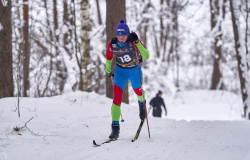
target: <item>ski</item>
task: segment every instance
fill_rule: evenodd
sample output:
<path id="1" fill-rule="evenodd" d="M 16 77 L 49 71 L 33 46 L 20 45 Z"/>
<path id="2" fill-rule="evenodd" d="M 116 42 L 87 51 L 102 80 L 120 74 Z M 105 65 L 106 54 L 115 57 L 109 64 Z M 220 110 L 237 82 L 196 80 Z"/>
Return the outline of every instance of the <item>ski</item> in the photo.
<path id="1" fill-rule="evenodd" d="M 138 129 L 135 136 L 133 140 L 130 140 L 133 142 L 138 139 L 140 133 L 144 123 L 144 119 L 143 121 L 142 119 L 139 125 Z M 152 107 L 150 106 L 147 113 L 149 115 L 150 112 Z"/>
<path id="2" fill-rule="evenodd" d="M 144 123 L 144 120 L 142 120 L 139 125 L 138 129 L 135 136 L 133 140 L 130 140 L 133 142 L 138 139 L 140 133 Z M 93 139 L 93 145 L 97 147 L 98 147 L 106 143 L 109 143 L 113 141 L 117 141 L 113 139 L 109 139 L 101 143 L 96 143 L 95 139 L 94 141 Z"/>
<path id="3" fill-rule="evenodd" d="M 135 136 L 133 140 L 130 140 L 133 142 L 138 139 L 140 133 L 144 123 L 145 118 L 143 121 L 142 119 L 139 125 L 138 129 Z M 93 139 L 93 145 L 97 147 L 102 145 L 106 143 L 109 143 L 113 141 L 116 141 L 116 139 L 109 139 L 101 143 L 96 143 L 95 139 L 94 141 Z M 151 109 L 151 105 L 148 110 L 147 115 L 149 115 Z"/>
<path id="4" fill-rule="evenodd" d="M 139 125 L 138 129 L 134 138 L 132 141 L 133 142 L 138 139 L 140 133 L 144 123 L 144 120 L 142 120 Z"/>
<path id="5" fill-rule="evenodd" d="M 98 142 L 97 144 L 95 140 L 93 140 L 93 145 L 98 147 L 99 146 L 100 146 L 106 143 L 109 143 L 116 140 L 113 139 L 109 139 L 103 142 L 98 144 Z"/>

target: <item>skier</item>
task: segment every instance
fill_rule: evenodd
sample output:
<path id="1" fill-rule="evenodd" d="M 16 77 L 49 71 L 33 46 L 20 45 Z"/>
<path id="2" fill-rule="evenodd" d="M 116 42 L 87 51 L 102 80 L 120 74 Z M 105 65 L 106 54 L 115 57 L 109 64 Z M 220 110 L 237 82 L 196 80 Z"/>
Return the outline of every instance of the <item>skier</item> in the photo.
<path id="1" fill-rule="evenodd" d="M 138 96 L 139 110 L 140 111 L 139 116 L 141 120 L 145 120 L 145 111 L 143 93 L 145 96 L 145 92 L 142 92 L 141 84 L 142 78 L 142 74 L 141 67 L 139 63 L 142 62 L 142 58 L 147 59 L 149 58 L 149 54 L 148 50 L 144 48 L 136 33 L 130 33 L 129 28 L 122 18 L 116 28 L 116 37 L 113 37 L 108 43 L 106 55 L 106 72 L 109 77 L 114 78 L 113 85 L 113 90 L 114 94 L 113 101 L 111 109 L 112 119 L 112 126 L 111 124 L 112 131 L 109 138 L 115 140 L 119 137 L 120 129 L 119 121 L 121 113 L 121 107 L 120 107 L 122 100 L 123 93 L 128 79 L 131 83 L 134 91 Z M 113 55 L 114 53 L 116 56 L 116 67 L 114 75 L 111 71 L 111 67 Z M 138 67 L 139 67 L 140 73 L 139 75 Z M 137 58 L 139 62 L 137 64 Z M 138 55 L 136 59 L 136 54 Z M 141 76 L 141 81 L 139 80 Z"/>
<path id="2" fill-rule="evenodd" d="M 161 110 L 161 106 L 162 104 L 165 110 L 165 116 L 167 116 L 167 112 L 164 101 L 162 97 L 162 91 L 159 90 L 155 97 L 150 101 L 150 106 L 154 107 L 153 108 L 153 116 L 156 117 L 160 117 L 161 119 L 162 108 Z"/>

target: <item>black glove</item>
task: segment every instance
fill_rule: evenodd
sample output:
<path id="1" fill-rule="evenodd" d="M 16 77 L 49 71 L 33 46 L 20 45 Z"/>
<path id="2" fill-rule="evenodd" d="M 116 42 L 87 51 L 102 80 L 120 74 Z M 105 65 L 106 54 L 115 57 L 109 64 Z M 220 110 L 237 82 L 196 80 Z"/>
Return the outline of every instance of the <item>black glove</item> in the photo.
<path id="1" fill-rule="evenodd" d="M 140 42 L 139 41 L 137 34 L 135 32 L 131 32 L 133 33 L 130 33 L 131 41 L 136 43 Z"/>
<path id="2" fill-rule="evenodd" d="M 110 77 L 114 77 L 114 74 L 111 72 L 106 74 L 108 75 L 106 76 Z"/>

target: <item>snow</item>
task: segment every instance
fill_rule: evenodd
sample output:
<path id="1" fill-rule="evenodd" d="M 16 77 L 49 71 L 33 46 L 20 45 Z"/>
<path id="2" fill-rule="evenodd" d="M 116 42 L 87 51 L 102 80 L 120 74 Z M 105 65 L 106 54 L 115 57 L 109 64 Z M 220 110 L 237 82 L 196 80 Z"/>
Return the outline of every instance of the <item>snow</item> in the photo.
<path id="1" fill-rule="evenodd" d="M 243 112 L 242 107 L 241 109 L 242 104 L 241 97 L 228 92 L 222 91 L 207 91 L 198 90 L 192 91 L 180 92 L 174 99 L 170 99 L 171 102 L 167 101 L 167 105 L 169 109 L 169 118 L 180 120 L 189 120 L 187 121 L 196 120 L 242 120 L 241 116 Z"/>
<path id="2" fill-rule="evenodd" d="M 1 0 L 2 5 L 5 7 L 7 6 L 8 2 L 7 0 Z"/>
<path id="3" fill-rule="evenodd" d="M 0 99 L 0 159 L 18 159 L 22 160 L 31 159 L 45 160 L 43 159 L 63 160 L 88 159 L 92 160 L 115 159 L 125 160 L 134 159 L 150 160 L 155 159 L 188 160 L 200 159 L 205 160 L 218 160 L 222 159 L 231 160 L 239 159 L 244 160 L 250 160 L 250 127 L 250 123 L 242 118 L 243 113 L 241 96 L 225 91 L 215 91 L 199 90 L 187 91 L 183 89 L 209 88 L 211 79 L 211 36 L 219 32 L 210 32 L 210 26 L 209 1 L 190 1 L 186 9 L 178 14 L 181 44 L 179 50 L 181 54 L 179 75 L 181 92 L 176 92 L 174 81 L 176 74 L 174 66 L 162 63 L 163 55 L 157 59 L 151 32 L 159 35 L 160 26 L 159 17 L 164 12 L 160 12 L 161 8 L 160 1 L 152 1 L 152 6 L 146 13 L 142 14 L 147 4 L 140 1 L 129 1 L 126 5 L 126 19 L 131 31 L 135 31 L 140 37 L 139 26 L 149 25 L 147 36 L 147 48 L 150 52 L 151 58 L 146 62 L 148 67 L 142 68 L 147 103 L 160 88 L 162 90 L 169 116 L 160 119 L 149 116 L 151 139 L 148 138 L 146 123 L 137 142 L 131 143 L 139 124 L 137 98 L 131 86 L 129 87 L 130 105 L 122 104 L 122 112 L 125 122 L 121 124 L 121 133 L 118 141 L 98 147 L 93 147 L 92 140 L 99 142 L 105 141 L 110 133 L 111 116 L 110 111 L 112 100 L 94 93 L 78 92 L 70 93 L 79 80 L 79 72 L 76 57 L 79 53 L 72 52 L 70 55 L 58 44 L 61 53 L 66 65 L 68 77 L 64 88 L 63 95 L 49 98 L 21 98 L 21 118 L 18 118 L 16 110 L 17 98 L 8 98 Z M 91 62 L 101 61 L 100 69 L 105 71 L 105 66 L 106 34 L 105 36 L 106 0 L 100 0 L 100 7 L 103 24 L 99 25 L 97 20 L 96 1 L 90 1 L 91 30 L 90 34 L 91 40 Z M 231 23 L 230 14 L 226 14 L 226 18 L 222 23 L 224 39 L 223 44 L 227 64 L 222 64 L 223 83 L 226 85 L 226 89 L 232 92 L 239 93 L 240 87 L 236 69 L 237 63 L 233 55 L 233 34 Z M 34 69 L 31 74 L 31 84 L 30 95 L 37 96 L 38 88 L 42 93 L 48 70 L 43 66 L 49 66 L 49 57 L 45 57 L 42 61 L 44 63 L 38 63 L 39 55 L 32 54 L 31 65 Z M 46 24 L 46 14 L 42 2 L 31 2 L 33 7 L 30 11 L 32 28 L 37 35 L 47 48 L 51 47 L 45 41 L 43 34 L 48 33 L 47 28 L 40 24 Z M 61 25 L 62 27 L 54 33 L 66 33 L 73 26 Z M 76 14 L 77 34 L 79 35 L 81 25 L 80 14 Z M 63 16 L 62 2 L 58 2 L 59 17 Z M 15 28 L 22 26 L 22 22 L 15 17 Z M 19 132 L 12 132 L 15 126 L 24 128 Z M 73 43 L 66 46 L 69 50 L 74 52 Z M 52 13 L 52 1 L 48 7 L 48 14 Z M 142 17 L 153 19 L 144 24 Z M 16 40 L 21 41 L 16 29 Z M 76 11 L 80 11 L 80 5 L 76 5 Z M 170 23 L 166 16 L 164 18 L 165 23 Z M 32 53 L 38 52 L 35 45 Z M 52 81 L 49 88 L 55 88 Z M 53 22 L 52 15 L 48 21 Z M 90 64 L 87 69 L 94 68 Z M 105 84 L 104 78 L 100 83 Z M 190 65 L 194 61 L 198 64 Z M 51 51 L 54 55 L 54 47 Z M 56 72 L 52 72 L 54 78 Z M 75 3 L 79 4 L 80 0 Z"/>
<path id="4" fill-rule="evenodd" d="M 161 119 L 149 116 L 149 124 L 151 136 L 149 140 L 146 123 L 145 124 L 137 141 L 131 142 L 139 124 L 139 113 L 137 105 L 132 105 L 122 104 L 122 112 L 125 122 L 121 123 L 121 131 L 119 140 L 99 147 L 93 147 L 92 140 L 99 142 L 105 141 L 110 133 L 110 126 L 111 120 L 110 109 L 112 100 L 98 94 L 82 92 L 66 93 L 62 95 L 48 98 L 21 98 L 21 118 L 18 118 L 16 111 L 17 98 L 6 98 L 0 99 L 0 159 L 15 159 L 24 160 L 31 159 L 42 160 L 47 159 L 60 160 L 69 159 L 76 160 L 81 159 L 96 160 L 135 159 L 150 160 L 154 159 L 191 160 L 197 159 L 208 160 L 217 160 L 222 159 L 233 160 L 237 159 L 246 160 L 250 159 L 250 122 L 246 121 L 241 118 L 241 98 L 237 95 L 227 92 L 197 90 L 193 91 L 178 92 L 178 94 L 173 96 L 164 97 L 168 110 L 168 116 Z M 13 127 L 24 127 L 26 122 L 27 129 L 25 127 L 18 133 L 13 131 Z"/>

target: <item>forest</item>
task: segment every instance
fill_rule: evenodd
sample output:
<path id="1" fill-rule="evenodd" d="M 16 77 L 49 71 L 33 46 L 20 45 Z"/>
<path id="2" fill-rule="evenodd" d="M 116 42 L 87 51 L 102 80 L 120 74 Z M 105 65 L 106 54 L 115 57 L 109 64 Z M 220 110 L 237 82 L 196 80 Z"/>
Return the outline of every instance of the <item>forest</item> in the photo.
<path id="1" fill-rule="evenodd" d="M 150 56 L 149 60 L 144 60 L 142 65 L 143 71 L 143 87 L 147 95 L 154 95 L 158 90 L 162 90 L 166 95 L 176 95 L 185 90 L 217 90 L 228 91 L 241 96 L 244 112 L 243 117 L 250 119 L 250 55 L 249 51 L 250 45 L 249 39 L 250 35 L 249 27 L 250 21 L 250 0 L 125 0 L 54 0 L 50 1 L 44 0 L 0 0 L 0 98 L 9 97 L 17 97 L 20 101 L 22 97 L 50 97 L 76 91 L 93 92 L 113 98 L 112 80 L 106 75 L 105 68 L 107 43 L 116 35 L 115 29 L 120 19 L 124 19 L 131 31 L 137 33 L 144 46 L 149 50 Z M 137 99 L 128 82 L 123 97 L 123 102 L 129 103 Z M 115 62 L 113 61 L 112 67 L 114 71 Z"/>

